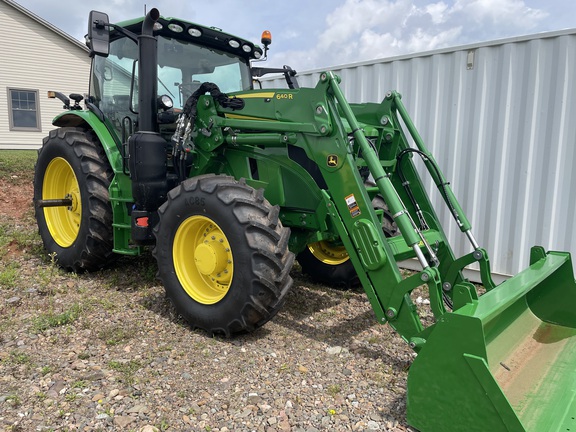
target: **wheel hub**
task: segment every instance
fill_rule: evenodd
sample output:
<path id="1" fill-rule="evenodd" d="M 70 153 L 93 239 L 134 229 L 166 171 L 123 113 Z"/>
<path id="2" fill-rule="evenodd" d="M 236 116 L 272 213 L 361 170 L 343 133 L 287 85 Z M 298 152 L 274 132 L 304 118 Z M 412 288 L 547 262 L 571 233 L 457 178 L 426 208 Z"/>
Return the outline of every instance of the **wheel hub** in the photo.
<path id="1" fill-rule="evenodd" d="M 214 221 L 204 216 L 196 215 L 188 218 L 181 224 L 175 233 L 173 247 L 173 260 L 177 276 L 183 288 L 190 297 L 201 304 L 213 304 L 222 300 L 229 290 L 232 282 L 233 274 L 233 259 L 230 245 L 226 236 L 220 227 Z"/>
<path id="2" fill-rule="evenodd" d="M 225 270 L 227 263 L 227 254 L 221 242 L 204 240 L 204 243 L 197 246 L 194 255 L 194 259 L 197 267 L 200 273 L 205 275 L 218 274 Z"/>
<path id="3" fill-rule="evenodd" d="M 72 166 L 64 159 L 60 157 L 56 157 L 47 166 L 44 177 L 42 193 L 42 198 L 46 200 L 55 199 L 72 199 L 72 204 L 68 207 L 54 207 L 44 208 L 44 211 L 46 223 L 52 237 L 57 244 L 63 248 L 70 247 L 75 241 L 79 233 L 82 213 L 82 205 L 80 195 L 80 187 Z"/>

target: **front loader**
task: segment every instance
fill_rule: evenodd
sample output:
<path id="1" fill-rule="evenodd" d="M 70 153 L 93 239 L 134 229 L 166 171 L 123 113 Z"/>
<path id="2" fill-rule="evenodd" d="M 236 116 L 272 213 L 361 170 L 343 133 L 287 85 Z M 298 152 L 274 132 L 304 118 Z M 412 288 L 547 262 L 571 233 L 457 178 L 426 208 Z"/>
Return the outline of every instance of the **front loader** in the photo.
<path id="1" fill-rule="evenodd" d="M 397 92 L 390 91 L 380 104 L 348 104 L 336 75 L 325 71 L 314 88 L 299 88 L 292 68 L 255 68 L 256 61 L 265 55 L 271 37 L 262 38 L 265 49 L 214 28 L 162 16 L 153 8 L 146 17 L 114 25 L 104 13 L 91 12 L 87 42 L 93 57 L 89 95 L 82 110 L 80 95 L 70 95 L 74 102 L 55 92 L 68 109 L 52 121 L 55 126 L 39 151 L 34 180 L 34 199 L 39 230 L 46 248 L 63 268 L 78 272 L 95 270 L 110 264 L 118 255 L 137 255 L 150 244 L 158 264 L 158 276 L 177 310 L 193 327 L 228 336 L 254 330 L 270 320 L 281 307 L 292 282 L 289 274 L 295 255 L 305 272 L 332 283 L 361 283 L 379 322 L 391 325 L 418 355 L 409 369 L 407 396 L 407 420 L 421 431 L 576 431 L 576 285 L 569 253 L 531 249 L 529 268 L 498 286 L 492 281 L 488 256 L 475 239 L 470 224 L 438 166 L 421 139 Z M 413 163 L 419 157 L 471 248 L 467 255 L 455 257 Z M 288 89 L 253 89 L 253 78 L 272 72 L 285 74 Z M 434 321 L 422 320 L 410 294 L 422 285 L 429 295 Z M 484 293 L 463 277 L 464 268 L 475 263 L 480 269 Z M 406 277 L 399 271 L 398 261 L 417 259 L 422 269 Z"/>

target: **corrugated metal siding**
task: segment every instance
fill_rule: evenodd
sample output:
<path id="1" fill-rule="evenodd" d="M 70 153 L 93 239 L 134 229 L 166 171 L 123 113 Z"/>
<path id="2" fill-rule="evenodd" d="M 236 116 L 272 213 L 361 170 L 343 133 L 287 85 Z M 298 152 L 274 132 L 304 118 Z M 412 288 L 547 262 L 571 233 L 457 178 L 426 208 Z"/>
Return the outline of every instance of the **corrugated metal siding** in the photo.
<path id="1" fill-rule="evenodd" d="M 350 102 L 379 102 L 391 88 L 399 91 L 420 133 L 445 173 L 470 220 L 479 243 L 489 251 L 493 272 L 501 274 L 515 274 L 528 265 L 529 250 L 532 245 L 541 245 L 550 250 L 566 250 L 576 254 L 576 121 L 576 29 L 488 43 L 333 68 L 342 77 L 342 86 Z M 431 181 L 426 175 L 426 183 L 455 252 L 460 255 L 470 251 L 469 244 L 452 222 Z M 299 82 L 304 86 L 316 86 L 320 70 L 299 74 Z M 280 79 L 263 82 L 265 87 L 286 87 Z M 474 64 L 472 70 L 467 68 L 468 52 L 474 52 Z"/>
<path id="2" fill-rule="evenodd" d="M 74 93 L 88 93 L 90 62 L 87 52 L 23 13 L 0 0 L 0 17 L 2 24 L 0 31 L 0 50 L 2 57 L 0 64 L 0 149 L 25 149 L 38 148 L 49 131 L 54 128 L 51 123 L 53 118 L 62 111 L 62 104 L 59 100 L 47 99 L 47 91 L 52 90 L 60 91 L 65 94 Z M 9 131 L 8 88 L 15 88 L 31 90 L 38 90 L 41 124 L 41 132 Z"/>

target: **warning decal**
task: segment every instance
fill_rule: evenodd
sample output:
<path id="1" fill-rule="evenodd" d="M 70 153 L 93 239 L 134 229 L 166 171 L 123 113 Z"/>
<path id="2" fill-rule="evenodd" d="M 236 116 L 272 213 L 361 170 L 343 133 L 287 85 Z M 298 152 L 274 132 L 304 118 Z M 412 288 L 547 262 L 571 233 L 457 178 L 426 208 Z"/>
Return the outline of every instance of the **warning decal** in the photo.
<path id="1" fill-rule="evenodd" d="M 352 218 L 354 218 L 360 215 L 362 213 L 361 212 L 357 204 L 357 202 L 353 194 L 350 195 L 346 197 L 345 196 L 345 200 L 349 209 Z"/>

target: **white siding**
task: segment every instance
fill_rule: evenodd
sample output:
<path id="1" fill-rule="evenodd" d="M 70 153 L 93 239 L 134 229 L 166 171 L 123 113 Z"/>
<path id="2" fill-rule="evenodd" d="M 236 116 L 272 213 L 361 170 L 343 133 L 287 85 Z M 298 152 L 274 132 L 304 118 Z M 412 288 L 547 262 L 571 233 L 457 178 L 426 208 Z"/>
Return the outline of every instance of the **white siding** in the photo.
<path id="1" fill-rule="evenodd" d="M 342 86 L 350 102 L 380 102 L 388 90 L 394 89 L 403 94 L 403 100 L 423 138 L 445 173 L 470 220 L 479 243 L 489 251 L 493 272 L 510 276 L 528 265 L 529 249 L 532 245 L 541 245 L 550 250 L 576 251 L 576 83 L 576 29 L 499 41 L 333 68 L 342 77 Z M 456 253 L 461 255 L 470 251 L 469 245 L 451 220 L 429 177 L 425 175 L 426 185 Z M 304 86 L 316 86 L 320 71 L 299 73 L 299 82 Z M 263 82 L 265 87 L 286 87 L 280 79 Z M 468 53 L 474 52 L 473 69 L 467 69 Z"/>
<path id="2" fill-rule="evenodd" d="M 58 99 L 47 99 L 47 91 L 51 90 L 60 91 L 67 95 L 71 93 L 88 93 L 90 61 L 87 52 L 51 29 L 5 2 L 0 0 L 0 19 L 2 23 L 0 30 L 0 50 L 2 57 L 0 64 L 0 149 L 31 149 L 40 147 L 43 138 L 53 127 L 51 123 L 53 118 L 62 111 L 62 104 Z M 41 131 L 9 131 L 8 88 L 14 88 L 38 91 L 39 112 L 41 116 Z"/>

